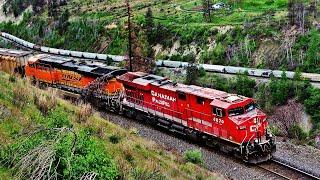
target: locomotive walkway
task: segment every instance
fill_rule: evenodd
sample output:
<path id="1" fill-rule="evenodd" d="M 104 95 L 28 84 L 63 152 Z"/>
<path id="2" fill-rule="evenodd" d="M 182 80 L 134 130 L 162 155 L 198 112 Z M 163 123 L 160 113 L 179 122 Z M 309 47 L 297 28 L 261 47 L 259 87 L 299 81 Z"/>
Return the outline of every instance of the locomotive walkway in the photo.
<path id="1" fill-rule="evenodd" d="M 27 41 L 21 39 L 17 37 L 7 33 L 1 32 L 0 34 L 3 39 L 8 40 L 20 47 L 43 53 L 78 58 L 91 60 L 96 61 L 107 61 L 111 59 L 115 62 L 120 62 L 126 60 L 126 56 L 111 55 L 85 52 L 65 50 L 63 49 L 59 49 L 42 46 L 37 45 Z M 246 68 L 242 67 L 224 66 L 217 65 L 203 64 L 199 64 L 199 66 L 204 68 L 208 72 L 218 73 L 227 76 L 234 76 L 240 73 L 249 72 L 247 74 L 258 81 L 268 81 L 272 73 L 276 77 L 281 77 L 282 71 L 277 70 L 263 69 Z M 182 68 L 188 66 L 187 62 L 174 61 L 164 60 L 157 60 L 156 64 L 160 67 L 173 68 Z M 320 74 L 310 73 L 302 73 L 302 77 L 310 80 L 313 86 L 320 88 Z M 294 76 L 294 72 L 290 71 L 285 71 L 288 78 L 292 79 Z"/>

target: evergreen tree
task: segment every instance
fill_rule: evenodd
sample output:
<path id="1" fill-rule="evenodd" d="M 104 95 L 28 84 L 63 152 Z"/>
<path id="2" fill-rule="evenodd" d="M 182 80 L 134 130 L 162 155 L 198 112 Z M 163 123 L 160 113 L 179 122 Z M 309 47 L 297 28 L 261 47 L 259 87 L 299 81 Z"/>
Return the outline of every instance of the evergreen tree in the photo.
<path id="1" fill-rule="evenodd" d="M 48 0 L 48 16 L 53 17 L 55 20 L 58 16 L 58 12 L 57 9 L 58 3 L 57 5 L 57 0 Z"/>
<path id="2" fill-rule="evenodd" d="M 293 97 L 294 95 L 294 91 L 292 81 L 288 80 L 284 71 L 280 80 L 273 77 L 272 76 L 271 81 L 269 85 L 269 88 L 271 96 L 271 101 L 273 105 L 282 105 L 286 103 L 288 99 Z"/>
<path id="3" fill-rule="evenodd" d="M 45 5 L 45 1 L 41 0 L 32 0 L 31 2 L 32 8 L 35 13 L 39 13 Z"/>
<path id="4" fill-rule="evenodd" d="M 234 89 L 236 93 L 247 97 L 253 97 L 254 91 L 254 87 L 255 89 L 256 84 L 255 80 L 251 79 L 246 75 L 240 74 L 242 75 L 237 75 L 237 76 L 234 83 L 234 87 L 231 88 Z"/>
<path id="5" fill-rule="evenodd" d="M 60 34 L 62 34 L 67 31 L 67 29 L 69 25 L 69 20 L 70 14 L 68 10 L 68 9 L 64 11 L 59 18 L 58 25 L 58 30 Z"/>
<path id="6" fill-rule="evenodd" d="M 210 10 L 211 12 L 211 7 L 210 7 L 211 5 L 210 0 L 202 0 L 203 16 L 205 20 L 205 21 L 210 22 L 211 22 L 211 14 Z"/>
<path id="7" fill-rule="evenodd" d="M 152 9 L 149 7 L 146 13 L 145 19 L 146 21 L 146 31 L 147 41 L 149 45 L 148 48 L 148 57 L 152 57 L 153 55 L 153 51 L 151 45 L 153 45 L 156 41 L 154 30 L 154 23 L 153 18 Z"/>
<path id="8" fill-rule="evenodd" d="M 186 81 L 185 83 L 189 85 L 196 85 L 199 77 L 200 73 L 199 69 L 196 63 L 195 62 L 195 56 L 192 52 L 191 54 L 184 56 L 183 59 L 189 63 L 186 69 Z"/>
<path id="9" fill-rule="evenodd" d="M 306 108 L 308 114 L 310 114 L 315 122 L 315 123 L 320 124 L 320 89 L 315 88 L 311 88 L 309 89 L 310 97 L 306 100 L 305 100 L 304 104 Z"/>
<path id="10" fill-rule="evenodd" d="M 320 47 L 319 49 L 320 43 L 320 37 L 317 31 L 316 30 L 312 30 L 310 36 L 310 40 L 308 49 L 306 53 L 306 62 L 305 62 L 307 67 L 309 71 L 315 68 L 314 67 L 314 66 L 318 66 L 320 63 L 319 59 L 319 55 Z"/>

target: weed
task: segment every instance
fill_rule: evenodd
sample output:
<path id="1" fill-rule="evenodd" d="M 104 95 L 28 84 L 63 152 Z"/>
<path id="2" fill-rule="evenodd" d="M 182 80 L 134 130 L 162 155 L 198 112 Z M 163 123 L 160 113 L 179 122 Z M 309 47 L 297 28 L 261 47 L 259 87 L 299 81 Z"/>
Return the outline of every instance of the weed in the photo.
<path id="1" fill-rule="evenodd" d="M 185 152 L 184 157 L 187 162 L 190 162 L 196 164 L 200 164 L 204 161 L 203 160 L 202 154 L 200 150 L 189 150 Z"/>
<path id="2" fill-rule="evenodd" d="M 16 82 L 16 77 L 12 75 L 10 75 L 9 80 L 11 82 Z"/>
<path id="3" fill-rule="evenodd" d="M 57 104 L 57 100 L 55 94 L 56 93 L 50 93 L 50 95 L 40 94 L 36 94 L 38 93 L 34 94 L 34 102 L 37 107 L 44 116 L 47 116 L 49 111 L 55 108 Z"/>
<path id="4" fill-rule="evenodd" d="M 93 109 L 91 105 L 89 104 L 80 104 L 80 109 L 77 113 L 77 122 L 80 123 L 86 123 L 89 118 L 93 115 Z"/>
<path id="5" fill-rule="evenodd" d="M 158 171 L 160 170 L 154 170 L 150 171 L 146 169 L 139 168 L 135 168 L 131 173 L 134 179 L 144 180 L 148 180 L 152 179 L 155 180 L 166 179 L 166 177 L 162 174 Z"/>
<path id="6" fill-rule="evenodd" d="M 296 124 L 292 125 L 289 129 L 288 134 L 290 138 L 294 138 L 302 141 L 306 139 L 308 136 L 309 135 L 305 132 L 303 130 L 298 124 Z"/>
<path id="7" fill-rule="evenodd" d="M 116 144 L 120 142 L 121 138 L 119 135 L 111 135 L 109 138 L 109 140 L 111 143 Z"/>
<path id="8" fill-rule="evenodd" d="M 21 85 L 16 85 L 18 86 L 14 87 L 13 92 L 13 104 L 17 105 L 18 107 L 22 107 L 26 105 L 29 102 L 30 98 L 30 93 L 31 93 L 28 88 L 25 88 Z"/>

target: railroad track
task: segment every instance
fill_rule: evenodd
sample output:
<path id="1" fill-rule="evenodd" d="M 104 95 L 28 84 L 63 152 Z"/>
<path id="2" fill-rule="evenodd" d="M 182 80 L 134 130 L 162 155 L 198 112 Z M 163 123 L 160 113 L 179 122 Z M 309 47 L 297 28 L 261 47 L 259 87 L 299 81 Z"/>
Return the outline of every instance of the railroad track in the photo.
<path id="1" fill-rule="evenodd" d="M 290 180 L 301 179 L 305 180 L 306 179 L 313 179 L 320 180 L 320 177 L 318 177 L 305 171 L 299 169 L 292 166 L 279 161 L 274 159 L 271 160 L 271 161 L 258 165 L 256 165 L 260 168 L 265 170 L 282 179 L 286 179 Z"/>

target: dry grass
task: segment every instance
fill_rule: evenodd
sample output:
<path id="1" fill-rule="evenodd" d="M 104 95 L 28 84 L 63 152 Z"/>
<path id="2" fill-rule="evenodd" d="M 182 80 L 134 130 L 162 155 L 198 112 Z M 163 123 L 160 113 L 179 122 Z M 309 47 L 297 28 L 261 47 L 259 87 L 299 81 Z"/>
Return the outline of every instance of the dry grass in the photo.
<path id="1" fill-rule="evenodd" d="M 30 98 L 32 93 L 29 88 L 27 88 L 23 86 L 21 85 L 23 84 L 19 84 L 13 88 L 13 104 L 19 107 L 22 107 L 26 105 L 30 102 L 31 98 Z"/>
<path id="2" fill-rule="evenodd" d="M 35 93 L 34 96 L 34 102 L 37 107 L 41 112 L 42 114 L 46 116 L 50 110 L 54 109 L 55 108 L 57 104 L 56 91 L 53 90 L 49 90 L 48 93 L 44 94 L 45 93 L 39 93 L 41 94 Z"/>
<path id="3" fill-rule="evenodd" d="M 82 104 L 79 104 L 80 109 L 81 110 L 77 111 L 76 115 L 77 115 L 76 121 L 79 123 L 86 123 L 91 116 L 92 116 L 94 111 L 93 110 L 92 106 L 90 104 L 86 104 L 80 103 Z"/>

